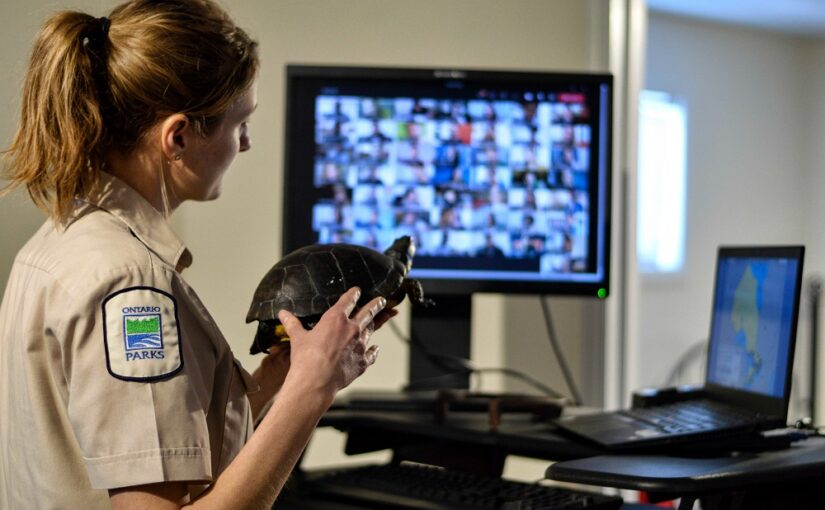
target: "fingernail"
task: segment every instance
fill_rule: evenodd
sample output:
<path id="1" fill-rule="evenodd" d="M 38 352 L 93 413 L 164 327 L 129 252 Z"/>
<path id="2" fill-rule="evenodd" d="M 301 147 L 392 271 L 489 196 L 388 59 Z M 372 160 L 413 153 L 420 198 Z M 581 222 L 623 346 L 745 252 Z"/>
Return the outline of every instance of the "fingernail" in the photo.
<path id="1" fill-rule="evenodd" d="M 387 302 L 385 298 L 381 297 L 379 301 L 379 305 L 382 309 L 383 308 L 385 307 Z"/>

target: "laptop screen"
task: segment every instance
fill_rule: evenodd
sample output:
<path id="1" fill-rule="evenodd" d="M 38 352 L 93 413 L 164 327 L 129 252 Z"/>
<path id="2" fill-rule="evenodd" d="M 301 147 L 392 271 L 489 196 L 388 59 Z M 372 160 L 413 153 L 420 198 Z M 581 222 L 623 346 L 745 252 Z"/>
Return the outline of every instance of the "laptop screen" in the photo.
<path id="1" fill-rule="evenodd" d="M 722 249 L 718 260 L 707 372 L 707 381 L 722 386 L 778 398 L 784 398 L 795 333 L 796 327 L 801 265 L 800 254 L 776 256 L 749 256 L 738 251 L 733 255 Z"/>

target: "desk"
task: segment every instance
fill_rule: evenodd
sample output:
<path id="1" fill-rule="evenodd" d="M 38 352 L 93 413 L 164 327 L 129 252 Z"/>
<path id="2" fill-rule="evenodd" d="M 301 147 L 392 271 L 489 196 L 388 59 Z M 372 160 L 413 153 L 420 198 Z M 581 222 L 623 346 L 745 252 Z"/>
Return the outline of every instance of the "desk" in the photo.
<path id="1" fill-rule="evenodd" d="M 680 508 L 689 509 L 696 499 L 702 499 L 704 510 L 725 509 L 825 509 L 825 438 L 815 437 L 796 443 L 787 449 L 774 451 L 705 458 L 690 458 L 659 455 L 603 455 L 552 464 L 547 471 L 548 479 L 633 490 L 647 491 L 662 500 L 683 497 Z"/>
<path id="2" fill-rule="evenodd" d="M 589 457 L 602 453 L 600 449 L 572 441 L 555 433 L 553 424 L 532 422 L 529 416 L 518 414 L 507 415 L 498 428 L 491 432 L 486 416 L 476 413 L 454 413 L 443 423 L 436 423 L 431 413 L 331 410 L 321 419 L 320 426 L 331 426 L 348 434 L 344 453 L 351 455 L 387 449 L 393 450 L 395 460 L 410 460 L 494 476 L 501 476 L 505 459 L 509 454 L 554 461 Z"/>
<path id="3" fill-rule="evenodd" d="M 824 509 L 825 465 L 825 438 L 812 438 L 796 443 L 789 449 L 767 452 L 705 458 L 689 458 L 659 455 L 605 455 L 603 450 L 577 442 L 556 433 L 552 423 L 533 423 L 528 416 L 516 414 L 507 416 L 497 430 L 491 432 L 486 416 L 470 413 L 454 413 L 443 423 L 436 423 L 431 413 L 390 412 L 332 409 L 322 418 L 320 426 L 330 426 L 347 433 L 345 452 L 350 455 L 388 449 L 393 450 L 394 460 L 409 460 L 500 477 L 506 456 L 511 454 L 557 462 L 548 468 L 547 477 L 554 480 L 606 487 L 644 491 L 661 500 L 682 497 L 682 508 L 688 509 L 696 499 L 702 499 L 704 510 L 768 508 L 785 509 Z M 293 507 L 286 501 L 277 508 L 315 510 L 360 510 L 348 503 L 333 507 L 303 499 Z"/>

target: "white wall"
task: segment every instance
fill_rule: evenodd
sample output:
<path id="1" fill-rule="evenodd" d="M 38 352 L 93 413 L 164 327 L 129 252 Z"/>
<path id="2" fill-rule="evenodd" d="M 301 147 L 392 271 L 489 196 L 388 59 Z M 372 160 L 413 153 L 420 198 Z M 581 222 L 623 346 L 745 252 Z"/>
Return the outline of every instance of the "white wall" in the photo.
<path id="1" fill-rule="evenodd" d="M 821 163 L 823 86 L 822 51 L 814 52 L 810 41 L 786 35 L 651 13 L 648 20 L 645 87 L 670 92 L 685 100 L 688 108 L 688 181 L 685 271 L 673 277 L 642 277 L 638 308 L 633 318 L 639 325 L 628 365 L 629 389 L 663 384 L 678 358 L 694 343 L 708 338 L 712 286 L 716 247 L 721 244 L 801 243 L 810 246 L 805 273 L 822 270 L 821 240 L 817 240 L 817 216 L 811 207 L 824 189 Z M 805 343 L 807 316 L 801 315 L 799 342 Z M 701 382 L 699 371 L 695 371 L 684 382 Z M 797 368 L 808 363 L 803 359 L 798 359 Z M 819 104 L 819 116 L 811 107 Z M 818 159 L 810 154 L 817 147 Z M 812 64 L 819 59 L 819 70 Z"/>
<path id="2" fill-rule="evenodd" d="M 195 264 L 184 274 L 217 320 L 239 358 L 251 369 L 258 362 L 247 354 L 255 326 L 243 323 L 253 290 L 264 273 L 280 257 L 280 217 L 283 134 L 284 63 L 316 63 L 550 70 L 605 70 L 607 66 L 607 2 L 570 0 L 515 0 L 503 3 L 497 0 L 277 0 L 225 0 L 225 4 L 239 24 L 260 41 L 263 66 L 258 89 L 259 107 L 252 124 L 253 150 L 240 156 L 226 179 L 223 196 L 216 203 L 184 205 L 173 217 L 173 224 L 194 253 Z M 545 337 L 543 319 L 530 307 L 510 306 L 505 313 L 505 301 L 499 296 L 484 295 L 475 297 L 473 358 L 481 365 L 536 369 L 531 375 L 550 383 L 556 368 Z M 70 3 L 45 0 L 5 0 L 0 7 L 2 53 L 0 61 L 14 79 L 0 82 L 1 133 L 4 145 L 14 130 L 20 82 L 35 30 L 47 13 Z M 43 218 L 22 200 L 0 200 L 0 285 L 4 286 L 13 255 Z M 407 348 L 385 328 L 375 336 L 382 348 L 378 363 L 355 385 L 359 387 L 398 388 L 406 381 Z M 580 367 L 589 365 L 577 344 L 578 333 L 601 337 L 588 326 L 590 312 L 581 314 L 574 299 L 557 303 L 562 315 L 572 315 L 576 320 L 558 326 L 567 336 L 573 361 Z M 306 460 L 309 465 L 343 460 L 339 452 L 342 438 L 326 429 L 316 436 Z M 520 336 L 517 348 L 504 348 L 505 333 L 515 324 L 526 324 L 536 340 Z M 105 0 L 73 0 L 70 5 L 103 16 L 116 2 Z M 485 389 L 504 388 L 504 382 L 494 377 L 486 380 Z M 407 320 L 406 307 L 397 321 L 402 324 Z M 540 476 L 545 466 L 541 464 L 534 477 Z M 597 324 L 603 310 L 596 308 Z M 532 361 L 546 356 L 546 363 Z"/>

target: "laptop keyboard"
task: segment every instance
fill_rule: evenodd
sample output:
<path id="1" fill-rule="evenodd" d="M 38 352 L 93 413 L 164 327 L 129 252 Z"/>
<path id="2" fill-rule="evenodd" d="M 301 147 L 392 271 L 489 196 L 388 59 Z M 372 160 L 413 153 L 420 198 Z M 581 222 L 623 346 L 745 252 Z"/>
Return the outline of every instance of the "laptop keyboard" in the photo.
<path id="1" fill-rule="evenodd" d="M 709 400 L 702 399 L 695 401 L 688 401 L 654 407 L 633 409 L 620 411 L 621 414 L 655 427 L 667 433 L 686 433 L 742 426 L 754 421 L 759 415 L 754 412 L 742 409 L 730 407 L 720 403 Z"/>

